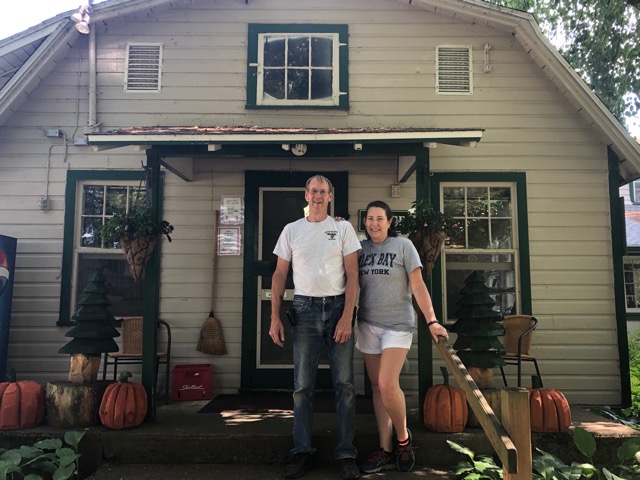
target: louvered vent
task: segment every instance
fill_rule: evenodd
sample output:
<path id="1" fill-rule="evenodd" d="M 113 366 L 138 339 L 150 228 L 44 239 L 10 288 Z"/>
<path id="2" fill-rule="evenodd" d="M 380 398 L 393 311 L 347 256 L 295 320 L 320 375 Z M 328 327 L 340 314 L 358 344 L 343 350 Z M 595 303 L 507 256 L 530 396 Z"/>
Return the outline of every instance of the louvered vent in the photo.
<path id="1" fill-rule="evenodd" d="M 162 52 L 163 44 L 127 44 L 127 51 L 124 92 L 144 92 L 155 93 L 160 92 L 161 86 Z"/>
<path id="2" fill-rule="evenodd" d="M 471 54 L 472 50 L 470 46 L 450 46 L 444 47 L 437 47 L 437 67 L 436 90 L 437 94 L 472 94 L 472 61 Z"/>

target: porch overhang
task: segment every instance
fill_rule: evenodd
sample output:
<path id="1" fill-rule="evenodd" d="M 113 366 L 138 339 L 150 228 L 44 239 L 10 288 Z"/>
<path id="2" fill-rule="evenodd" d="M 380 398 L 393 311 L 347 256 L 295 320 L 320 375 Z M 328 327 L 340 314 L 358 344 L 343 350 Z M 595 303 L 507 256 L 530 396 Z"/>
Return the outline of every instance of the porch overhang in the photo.
<path id="1" fill-rule="evenodd" d="M 424 143 L 427 148 L 442 144 L 473 147 L 481 140 L 484 130 L 477 128 L 456 128 L 452 129 L 430 128 L 298 128 L 241 126 L 243 127 L 155 127 L 127 128 L 101 133 L 87 133 L 88 144 L 96 151 L 124 146 L 203 145 L 215 146 L 210 151 L 216 151 L 227 145 L 252 144 L 349 144 L 360 145 L 372 143 Z"/>

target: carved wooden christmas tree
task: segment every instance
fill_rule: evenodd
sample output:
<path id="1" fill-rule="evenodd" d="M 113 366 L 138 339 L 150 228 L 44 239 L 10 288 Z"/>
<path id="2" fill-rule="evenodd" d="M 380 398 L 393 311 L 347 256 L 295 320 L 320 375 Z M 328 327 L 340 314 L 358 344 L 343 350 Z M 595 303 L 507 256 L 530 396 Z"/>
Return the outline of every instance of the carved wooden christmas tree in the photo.
<path id="1" fill-rule="evenodd" d="M 78 303 L 79 307 L 73 318 L 77 323 L 65 336 L 75 338 L 59 349 L 59 353 L 66 353 L 71 355 L 71 361 L 68 381 L 75 383 L 91 383 L 96 381 L 102 352 L 116 352 L 120 349 L 113 338 L 121 335 L 115 327 L 116 320 L 107 308 L 112 305 L 106 295 L 108 290 L 102 273 L 98 270 L 89 280 L 87 285 L 83 291 L 84 295 Z"/>
<path id="2" fill-rule="evenodd" d="M 493 368 L 506 364 L 501 356 L 504 352 L 504 348 L 497 336 L 503 336 L 507 333 L 501 323 L 502 315 L 493 309 L 495 303 L 488 293 L 484 275 L 480 272 L 475 271 L 465 279 L 465 286 L 461 291 L 462 297 L 458 302 L 460 308 L 453 316 L 458 319 L 448 330 L 457 334 L 457 339 L 453 347 L 478 386 L 482 388 L 493 388 Z"/>

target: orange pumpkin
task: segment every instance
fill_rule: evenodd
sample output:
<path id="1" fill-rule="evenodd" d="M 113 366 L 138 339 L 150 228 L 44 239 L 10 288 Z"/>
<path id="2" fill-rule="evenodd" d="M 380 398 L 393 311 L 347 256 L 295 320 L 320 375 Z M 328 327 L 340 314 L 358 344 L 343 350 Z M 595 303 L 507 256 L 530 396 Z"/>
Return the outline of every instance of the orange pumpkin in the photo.
<path id="1" fill-rule="evenodd" d="M 40 425 L 44 421 L 46 409 L 45 404 L 45 391 L 43 387 L 35 381 L 29 380 L 16 382 L 16 374 L 15 369 L 10 369 L 10 381 L 0 383 L 0 430 L 8 430 L 32 427 Z"/>
<path id="2" fill-rule="evenodd" d="M 449 375 L 446 367 L 441 367 L 442 374 L 444 379 L 444 384 L 436 385 L 430 388 L 426 394 L 423 406 L 423 415 L 424 425 L 429 429 L 438 432 L 460 432 L 464 431 L 468 417 L 468 408 L 465 395 L 462 390 L 449 385 Z"/>
<path id="3" fill-rule="evenodd" d="M 533 388 L 529 389 L 530 395 L 530 415 L 531 431 L 541 433 L 556 433 L 568 431 L 571 424 L 571 413 L 569 403 L 563 394 L 558 390 L 547 388 L 539 388 L 539 382 L 534 375 L 532 379 Z"/>
<path id="4" fill-rule="evenodd" d="M 130 372 L 124 372 L 120 375 L 119 382 L 108 385 L 103 396 L 99 410 L 99 416 L 102 424 L 107 427 L 113 429 L 123 429 L 135 427 L 141 425 L 147 413 L 147 395 L 143 385 L 136 383 L 129 383 L 127 379 L 132 376 Z"/>

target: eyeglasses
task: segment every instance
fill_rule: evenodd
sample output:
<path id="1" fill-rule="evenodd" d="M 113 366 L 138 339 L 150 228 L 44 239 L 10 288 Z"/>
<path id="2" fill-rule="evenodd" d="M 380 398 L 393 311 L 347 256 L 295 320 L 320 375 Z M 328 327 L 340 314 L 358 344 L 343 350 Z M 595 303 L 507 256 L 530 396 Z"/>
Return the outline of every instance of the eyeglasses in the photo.
<path id="1" fill-rule="evenodd" d="M 330 192 L 326 190 L 319 190 L 313 189 L 311 190 L 307 190 L 312 196 L 319 195 L 324 197 L 330 194 Z"/>

